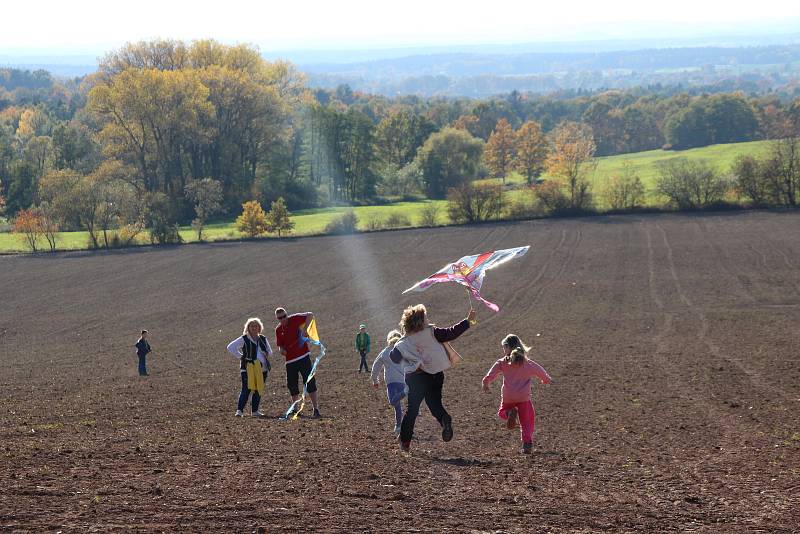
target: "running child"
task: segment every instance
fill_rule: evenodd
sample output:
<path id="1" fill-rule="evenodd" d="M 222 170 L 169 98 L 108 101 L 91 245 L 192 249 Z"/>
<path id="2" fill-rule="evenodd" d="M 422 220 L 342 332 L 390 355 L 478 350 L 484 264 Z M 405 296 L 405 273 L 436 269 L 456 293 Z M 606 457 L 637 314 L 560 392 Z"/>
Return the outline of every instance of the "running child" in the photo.
<path id="1" fill-rule="evenodd" d="M 264 385 L 271 367 L 268 358 L 273 352 L 268 340 L 261 333 L 263 329 L 263 325 L 259 318 L 249 318 L 245 324 L 242 336 L 236 338 L 228 344 L 227 350 L 240 360 L 241 389 L 237 404 L 236 417 L 242 417 L 244 409 L 251 394 L 252 394 L 251 414 L 255 417 L 264 417 L 265 415 L 259 408 L 260 402 L 264 392 Z"/>
<path id="2" fill-rule="evenodd" d="M 548 384 L 552 381 L 550 376 L 544 368 L 526 356 L 530 349 L 522 343 L 518 336 L 511 334 L 502 339 L 502 346 L 505 356 L 495 362 L 482 381 L 484 391 L 489 393 L 491 383 L 496 379 L 498 375 L 503 374 L 503 382 L 501 394 L 501 405 L 498 412 L 498 416 L 505 421 L 508 429 L 515 429 L 518 419 L 521 427 L 522 453 L 531 454 L 535 421 L 535 411 L 530 398 L 531 392 L 531 378 L 536 377 L 544 384 Z"/>
<path id="3" fill-rule="evenodd" d="M 397 341 L 401 339 L 402 335 L 398 330 L 391 330 L 387 336 L 387 345 L 378 355 L 373 363 L 371 373 L 371 378 L 374 388 L 379 388 L 380 377 L 379 376 L 382 370 L 388 400 L 395 410 L 395 421 L 394 434 L 399 435 L 403 416 L 402 403 L 402 399 L 406 397 L 406 393 L 405 374 L 402 366 L 393 362 L 389 356 Z"/>

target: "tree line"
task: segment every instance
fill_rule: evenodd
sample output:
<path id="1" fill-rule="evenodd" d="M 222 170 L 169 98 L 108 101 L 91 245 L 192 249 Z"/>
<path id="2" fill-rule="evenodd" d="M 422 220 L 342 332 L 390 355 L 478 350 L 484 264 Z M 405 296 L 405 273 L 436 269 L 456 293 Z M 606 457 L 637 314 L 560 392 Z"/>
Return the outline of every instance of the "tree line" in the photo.
<path id="1" fill-rule="evenodd" d="M 706 94 L 641 89 L 583 94 L 566 93 L 540 96 L 515 92 L 487 99 L 398 97 L 392 98 L 355 92 L 345 85 L 332 90 L 309 90 L 302 75 L 290 63 L 265 61 L 256 49 L 247 45 L 229 46 L 209 40 L 191 42 L 161 40 L 129 44 L 102 57 L 98 71 L 82 79 L 58 80 L 46 73 L 0 69 L 0 209 L 11 217 L 35 207 L 52 229 L 89 231 L 92 246 L 109 246 L 110 240 L 130 241 L 147 229 L 155 243 L 178 239 L 176 225 L 192 221 L 200 237 L 206 221 L 217 216 L 237 216 L 245 203 L 255 200 L 265 206 L 279 200 L 291 209 L 334 204 L 372 203 L 378 198 L 414 197 L 443 198 L 464 186 L 460 196 L 477 194 L 468 184 L 474 178 L 504 177 L 518 171 L 533 185 L 544 171 L 558 180 L 541 188 L 540 200 L 553 208 L 585 209 L 591 205 L 588 177 L 592 157 L 661 148 L 676 149 L 757 139 L 788 139 L 800 132 L 800 99 L 730 93 Z M 752 168 L 767 174 L 766 165 L 750 163 Z M 785 197 L 761 196 L 756 202 Z"/>

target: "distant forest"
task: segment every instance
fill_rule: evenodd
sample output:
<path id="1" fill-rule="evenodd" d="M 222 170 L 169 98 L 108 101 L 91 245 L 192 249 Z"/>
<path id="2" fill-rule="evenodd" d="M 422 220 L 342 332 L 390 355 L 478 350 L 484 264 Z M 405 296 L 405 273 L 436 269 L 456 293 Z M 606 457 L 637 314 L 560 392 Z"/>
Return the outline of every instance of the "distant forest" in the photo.
<path id="1" fill-rule="evenodd" d="M 95 202 L 108 208 L 127 205 L 116 197 L 147 203 L 162 223 L 185 222 L 194 215 L 186 188 L 206 178 L 220 185 L 223 209 L 236 214 L 244 201 L 255 199 L 266 205 L 282 196 L 291 209 L 342 203 L 371 203 L 383 198 L 413 195 L 441 198 L 460 180 L 497 174 L 483 155 L 495 131 L 541 133 L 543 142 L 564 123 L 579 124 L 581 135 L 591 136 L 594 155 L 610 155 L 662 148 L 678 149 L 796 135 L 800 126 L 800 102 L 797 79 L 778 73 L 767 75 L 750 91 L 746 76 L 699 91 L 679 85 L 591 91 L 559 90 L 545 95 L 515 89 L 496 96 L 477 98 L 456 97 L 388 96 L 355 90 L 347 85 L 314 89 L 292 63 L 265 61 L 257 49 L 245 45 L 229 46 L 208 40 L 189 43 L 165 40 L 130 44 L 103 57 L 97 72 L 81 78 L 59 79 L 44 71 L 0 69 L 0 194 L 7 216 L 44 202 L 51 204 L 102 192 Z M 777 62 L 788 69 L 796 59 L 797 47 L 753 48 L 747 61 Z M 662 56 L 682 65 L 690 60 L 699 66 L 724 56 L 725 50 L 710 50 L 700 58 L 691 50 L 663 52 Z M 616 68 L 659 63 L 653 50 L 633 53 Z M 572 64 L 583 62 L 592 69 L 610 65 L 606 55 L 572 54 Z M 75 214 L 63 216 L 62 228 L 91 225 Z M 533 160 L 530 169 L 543 168 Z"/>
<path id="2" fill-rule="evenodd" d="M 514 91 L 545 93 L 563 90 L 594 91 L 619 88 L 676 86 L 717 92 L 740 90 L 750 92 L 780 91 L 798 96 L 797 80 L 800 75 L 800 44 L 792 45 L 749 47 L 691 47 L 660 49 L 570 53 L 480 54 L 469 53 L 420 55 L 364 62 L 339 64 L 310 64 L 302 67 L 313 87 L 332 88 L 344 84 L 361 91 L 386 95 L 413 94 L 424 96 L 462 96 L 483 97 Z"/>

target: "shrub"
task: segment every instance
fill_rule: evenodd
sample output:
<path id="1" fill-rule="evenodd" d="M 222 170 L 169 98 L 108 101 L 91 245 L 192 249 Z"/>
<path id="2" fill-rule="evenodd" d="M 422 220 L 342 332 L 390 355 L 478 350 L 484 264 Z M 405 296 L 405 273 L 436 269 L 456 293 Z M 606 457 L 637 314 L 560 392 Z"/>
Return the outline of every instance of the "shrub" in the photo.
<path id="1" fill-rule="evenodd" d="M 532 189 L 528 189 L 529 194 L 523 196 L 521 195 L 507 207 L 506 212 L 509 219 L 527 219 L 541 217 L 546 214 L 546 210 L 542 203 L 535 194 Z"/>
<path id="2" fill-rule="evenodd" d="M 762 161 L 751 155 L 741 155 L 735 161 L 731 169 L 734 177 L 734 185 L 738 193 L 748 198 L 757 206 L 766 204 L 770 198 L 775 196 L 771 191 L 768 168 L 769 166 L 769 161 Z"/>
<path id="3" fill-rule="evenodd" d="M 676 158 L 659 162 L 658 167 L 657 190 L 679 209 L 693 209 L 707 207 L 722 202 L 729 187 L 729 181 L 720 175 L 713 166 L 704 160 L 689 160 L 685 158 Z"/>
<path id="4" fill-rule="evenodd" d="M 465 183 L 458 187 L 451 188 L 448 194 L 448 216 L 455 223 L 470 223 L 483 221 L 498 217 L 502 208 L 502 187 L 498 184 L 484 184 L 476 185 L 472 183 Z"/>
<path id="5" fill-rule="evenodd" d="M 609 178 L 606 188 L 603 193 L 606 203 L 614 210 L 630 210 L 643 205 L 645 198 L 645 188 L 640 178 L 635 172 L 631 164 L 626 162 L 621 173 L 613 175 Z"/>
<path id="6" fill-rule="evenodd" d="M 184 242 L 179 232 L 179 227 L 177 223 L 170 224 L 168 223 L 161 223 L 153 226 L 149 229 L 150 239 L 152 244 L 164 245 L 165 244 L 178 244 Z"/>
<path id="7" fill-rule="evenodd" d="M 351 210 L 335 218 L 326 226 L 325 231 L 329 234 L 350 234 L 355 232 L 357 228 L 358 219 L 355 213 Z"/>
<path id="8" fill-rule="evenodd" d="M 378 214 L 370 214 L 366 222 L 366 226 L 368 230 L 373 231 L 383 228 L 383 222 Z"/>
<path id="9" fill-rule="evenodd" d="M 150 240 L 151 244 L 168 244 L 181 243 L 182 239 L 179 233 L 179 228 L 176 222 L 175 208 L 168 197 L 162 193 L 155 193 L 151 195 L 147 204 L 147 217 Z M 95 246 L 97 239 L 92 237 L 90 230 L 90 238 Z"/>
<path id="10" fill-rule="evenodd" d="M 425 205 L 420 211 L 420 226 L 437 226 L 440 210 L 440 206 L 437 204 L 432 202 Z"/>
<path id="11" fill-rule="evenodd" d="M 384 224 L 386 228 L 394 228 L 407 227 L 411 226 L 411 222 L 409 217 L 403 214 L 395 213 L 391 213 L 387 218 Z"/>
<path id="12" fill-rule="evenodd" d="M 534 191 L 536 196 L 546 211 L 553 212 L 557 212 L 562 211 L 568 208 L 570 203 L 569 200 L 562 190 L 560 184 L 552 180 L 548 180 L 543 183 L 534 187 Z"/>
<path id="13" fill-rule="evenodd" d="M 248 237 L 252 238 L 265 233 L 268 231 L 268 223 L 266 215 L 263 209 L 258 201 L 253 200 L 242 204 L 243 211 L 241 215 L 237 218 L 235 222 L 237 229 Z"/>
<path id="14" fill-rule="evenodd" d="M 115 236 L 118 240 L 120 244 L 119 246 L 129 246 L 134 243 L 138 242 L 138 237 L 142 230 L 141 224 L 128 224 L 118 230 Z"/>

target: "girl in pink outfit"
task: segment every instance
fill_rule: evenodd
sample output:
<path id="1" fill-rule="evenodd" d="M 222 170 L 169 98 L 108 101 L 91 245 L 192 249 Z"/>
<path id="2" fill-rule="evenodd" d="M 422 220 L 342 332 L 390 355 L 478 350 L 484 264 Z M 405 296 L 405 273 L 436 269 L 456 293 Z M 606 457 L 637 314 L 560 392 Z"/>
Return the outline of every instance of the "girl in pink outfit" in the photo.
<path id="1" fill-rule="evenodd" d="M 511 334 L 503 338 L 502 345 L 505 356 L 495 362 L 482 381 L 484 392 L 490 392 L 490 384 L 496 379 L 498 375 L 503 374 L 503 382 L 501 394 L 501 405 L 497 415 L 505 421 L 508 429 L 514 429 L 519 419 L 521 430 L 521 437 L 523 444 L 522 452 L 527 454 L 531 453 L 535 419 L 535 412 L 530 398 L 531 392 L 531 379 L 536 376 L 543 384 L 551 383 L 551 378 L 544 368 L 534 361 L 527 358 L 526 354 L 530 349 L 522 343 L 518 336 Z"/>

